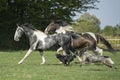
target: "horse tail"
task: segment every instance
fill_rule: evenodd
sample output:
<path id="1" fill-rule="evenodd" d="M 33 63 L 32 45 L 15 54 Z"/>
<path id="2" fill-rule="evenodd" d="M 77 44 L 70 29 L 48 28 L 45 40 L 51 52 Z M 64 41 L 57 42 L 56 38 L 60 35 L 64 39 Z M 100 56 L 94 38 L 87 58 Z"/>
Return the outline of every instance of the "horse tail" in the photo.
<path id="1" fill-rule="evenodd" d="M 106 46 L 111 53 L 115 53 L 115 51 L 111 45 L 105 38 L 98 34 L 96 34 L 97 38 Z"/>

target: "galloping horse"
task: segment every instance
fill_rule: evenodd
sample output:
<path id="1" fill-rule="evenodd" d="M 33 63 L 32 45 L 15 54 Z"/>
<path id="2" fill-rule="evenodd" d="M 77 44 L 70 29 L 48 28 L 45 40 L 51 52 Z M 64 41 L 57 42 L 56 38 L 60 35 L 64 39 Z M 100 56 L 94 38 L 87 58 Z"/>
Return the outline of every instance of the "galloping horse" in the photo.
<path id="1" fill-rule="evenodd" d="M 78 38 L 74 38 L 73 36 L 73 41 L 78 41 L 80 42 L 76 44 L 80 46 L 81 46 L 82 44 L 83 48 L 87 46 L 90 48 L 88 49 L 90 49 L 95 53 L 100 53 L 102 55 L 103 54 L 103 50 L 97 47 L 98 42 L 100 41 L 107 46 L 107 47 L 110 52 L 114 52 L 115 51 L 110 44 L 105 38 L 98 34 L 95 34 L 91 32 L 88 32 L 84 33 L 77 33 L 75 34 L 80 36 Z M 47 27 L 44 32 L 47 34 L 52 32 L 61 33 L 65 33 L 65 34 L 69 32 L 70 34 L 71 32 L 74 33 L 74 29 L 68 24 L 65 22 L 61 20 L 55 20 L 57 21 L 52 21 Z M 56 51 L 59 52 L 63 49 L 61 48 L 60 48 Z M 83 44 L 85 41 L 86 45 L 85 43 L 83 47 L 83 45 L 82 42 Z M 76 45 L 75 43 L 74 45 Z"/>
<path id="2" fill-rule="evenodd" d="M 18 63 L 19 64 L 20 64 L 30 55 L 33 50 L 37 50 L 39 51 L 41 56 L 42 56 L 42 63 L 40 64 L 44 64 L 45 62 L 45 58 L 43 54 L 43 50 L 46 49 L 48 49 L 57 44 L 58 45 L 60 45 L 64 51 L 65 51 L 67 55 L 66 57 L 70 58 L 69 57 L 70 51 L 72 51 L 77 56 L 76 54 L 78 54 L 76 50 L 75 49 L 71 47 L 71 37 L 70 35 L 59 33 L 61 34 L 46 35 L 45 33 L 34 28 L 33 29 L 33 25 L 26 23 L 25 24 L 19 25 L 17 23 L 17 28 L 15 33 L 14 38 L 15 41 L 19 41 L 19 40 L 21 37 L 23 33 L 29 38 L 30 46 L 29 50 L 28 51 L 25 55 Z"/>

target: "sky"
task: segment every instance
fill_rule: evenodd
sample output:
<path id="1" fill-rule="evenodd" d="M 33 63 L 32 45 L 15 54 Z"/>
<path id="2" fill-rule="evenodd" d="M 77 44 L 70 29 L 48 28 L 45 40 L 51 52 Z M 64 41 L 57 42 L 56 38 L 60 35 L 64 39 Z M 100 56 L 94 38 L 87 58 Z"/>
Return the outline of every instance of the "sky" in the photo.
<path id="1" fill-rule="evenodd" d="M 99 26 L 103 29 L 106 25 L 116 26 L 114 25 L 120 24 L 120 0 L 98 0 L 101 2 L 97 3 L 96 2 L 96 7 L 100 9 L 97 9 L 99 10 L 93 9 L 86 11 L 88 12 L 92 15 L 94 15 L 101 21 L 101 25 Z M 84 13 L 80 14 L 81 15 Z"/>

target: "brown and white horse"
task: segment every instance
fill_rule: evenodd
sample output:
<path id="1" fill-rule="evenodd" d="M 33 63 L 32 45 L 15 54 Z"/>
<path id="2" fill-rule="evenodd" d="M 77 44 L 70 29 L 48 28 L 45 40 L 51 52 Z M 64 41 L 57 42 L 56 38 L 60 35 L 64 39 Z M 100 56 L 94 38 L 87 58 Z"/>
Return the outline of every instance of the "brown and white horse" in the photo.
<path id="1" fill-rule="evenodd" d="M 52 21 L 47 27 L 44 32 L 47 34 L 55 32 L 58 33 L 70 34 L 72 37 L 73 43 L 73 47 L 76 48 L 80 48 L 81 49 L 86 47 L 93 51 L 95 54 L 98 53 L 100 53 L 102 55 L 103 54 L 103 50 L 97 47 L 98 42 L 101 41 L 105 46 L 106 44 L 106 48 L 107 47 L 109 51 L 113 53 L 115 51 L 110 44 L 105 38 L 98 34 L 95 34 L 91 32 L 81 33 L 75 33 L 73 27 L 68 24 L 65 22 L 61 20 L 55 20 L 57 21 Z M 62 49 L 63 48 L 60 48 L 56 51 L 59 53 Z"/>

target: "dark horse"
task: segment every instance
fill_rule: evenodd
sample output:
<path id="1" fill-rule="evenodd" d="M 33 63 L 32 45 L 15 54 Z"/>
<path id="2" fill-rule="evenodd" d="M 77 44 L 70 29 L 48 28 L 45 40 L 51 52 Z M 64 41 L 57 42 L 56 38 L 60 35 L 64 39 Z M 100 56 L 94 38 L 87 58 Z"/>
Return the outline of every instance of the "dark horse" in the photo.
<path id="1" fill-rule="evenodd" d="M 47 34 L 53 32 L 51 33 L 55 32 L 58 33 L 62 33 L 66 34 L 67 33 L 71 33 L 72 35 L 73 47 L 76 48 L 81 48 L 79 49 L 86 47 L 87 47 L 95 53 L 100 53 L 102 55 L 103 54 L 103 50 L 97 47 L 98 42 L 100 41 L 107 46 L 107 47 L 110 52 L 114 52 L 114 50 L 110 44 L 105 38 L 98 34 L 95 34 L 91 32 L 81 33 L 75 33 L 73 28 L 67 23 L 61 20 L 54 20 L 56 21 L 52 21 L 47 27 L 44 32 Z M 63 49 L 61 48 L 59 48 L 57 52 L 61 52 L 59 51 Z M 77 35 L 77 39 L 76 37 Z"/>
<path id="2" fill-rule="evenodd" d="M 42 63 L 40 64 L 44 64 L 45 63 L 45 59 L 43 54 L 43 50 L 46 49 L 48 49 L 57 44 L 58 45 L 60 45 L 64 51 L 65 51 L 67 55 L 66 57 L 70 58 L 69 57 L 70 51 L 72 51 L 77 57 L 76 53 L 77 55 L 77 51 L 73 48 L 71 46 L 71 37 L 70 35 L 59 33 L 61 34 L 46 35 L 45 33 L 34 28 L 33 29 L 33 25 L 27 23 L 20 25 L 17 25 L 17 28 L 15 33 L 14 38 L 15 41 L 19 41 L 19 40 L 21 37 L 23 33 L 29 38 L 30 46 L 29 50 L 28 51 L 24 57 L 17 63 L 20 64 L 30 55 L 33 50 L 38 50 L 40 53 L 42 57 Z"/>

